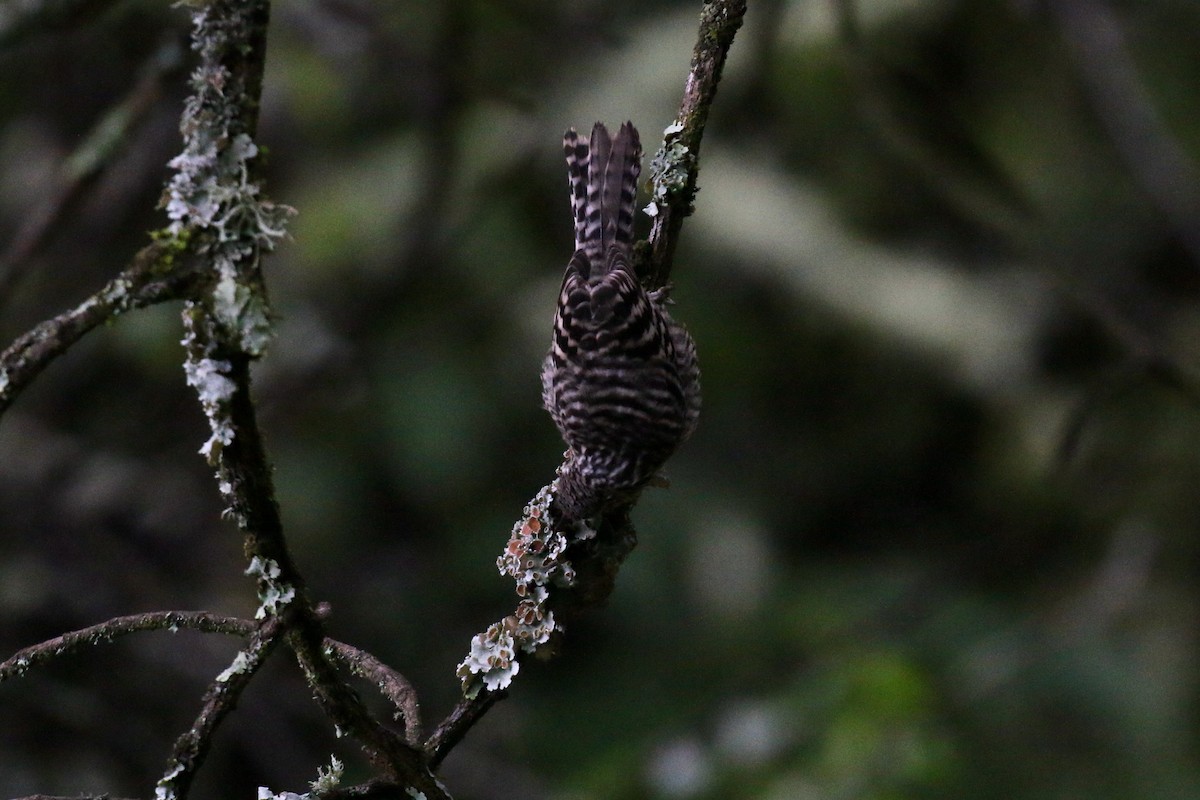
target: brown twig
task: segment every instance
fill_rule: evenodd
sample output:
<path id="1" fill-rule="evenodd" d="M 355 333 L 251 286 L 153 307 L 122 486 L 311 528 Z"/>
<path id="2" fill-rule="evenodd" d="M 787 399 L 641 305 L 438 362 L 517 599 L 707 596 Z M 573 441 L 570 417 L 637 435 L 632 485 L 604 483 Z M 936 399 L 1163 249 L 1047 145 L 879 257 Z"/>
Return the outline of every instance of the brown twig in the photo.
<path id="1" fill-rule="evenodd" d="M 90 627 L 64 634 L 20 651 L 0 665 L 0 681 L 25 674 L 30 669 L 87 647 L 109 642 L 126 635 L 142 631 L 187 629 L 210 633 L 221 633 L 251 638 L 246 648 L 239 652 L 232 665 L 215 680 L 205 695 L 202 710 L 193 726 L 177 740 L 171 759 L 171 767 L 159 786 L 169 791 L 169 796 L 183 798 L 211 743 L 212 736 L 221 721 L 234 707 L 242 691 L 278 641 L 283 626 L 279 617 L 271 617 L 257 627 L 252 621 L 204 612 L 165 611 L 123 616 Z"/>
<path id="2" fill-rule="evenodd" d="M 59 657 L 72 654 L 84 648 L 110 642 L 129 634 L 143 631 L 187 629 L 210 633 L 219 633 L 243 637 L 251 635 L 255 628 L 254 623 L 247 620 L 205 612 L 163 611 L 117 617 L 92 626 L 64 634 L 21 650 L 0 664 L 0 682 L 24 675 L 29 669 L 39 666 Z"/>
<path id="3" fill-rule="evenodd" d="M 494 692 L 483 689 L 473 698 L 462 698 L 451 712 L 439 725 L 427 741 L 424 748 L 431 767 L 436 769 L 445 757 L 465 736 L 470 729 L 495 703 L 507 697 L 507 691 L 498 691 Z"/>
<path id="4" fill-rule="evenodd" d="M 406 742 L 413 747 L 420 747 L 422 735 L 418 699 L 413 686 L 404 676 L 392 669 L 369 653 L 339 641 L 325 639 L 325 650 L 358 676 L 375 683 L 383 695 L 391 701 L 405 721 Z"/>

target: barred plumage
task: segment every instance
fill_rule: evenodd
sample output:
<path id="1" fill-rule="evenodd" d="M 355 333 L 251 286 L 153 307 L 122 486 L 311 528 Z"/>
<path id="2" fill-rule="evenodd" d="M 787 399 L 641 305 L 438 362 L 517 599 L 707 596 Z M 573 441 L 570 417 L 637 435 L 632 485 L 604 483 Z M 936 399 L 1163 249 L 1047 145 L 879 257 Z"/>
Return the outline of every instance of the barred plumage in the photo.
<path id="1" fill-rule="evenodd" d="M 564 137 L 575 231 L 575 250 L 564 275 L 555 318 L 552 345 L 543 367 L 543 401 L 572 453 L 560 479 L 557 498 L 561 508 L 574 519 L 587 518 L 636 495 L 696 426 L 700 405 L 699 370 L 693 341 L 684 328 L 669 317 L 664 292 L 646 292 L 638 282 L 631 265 L 636 187 L 640 169 L 641 147 L 636 129 L 627 121 L 613 139 L 603 124 L 596 124 L 587 143 L 572 129 Z"/>

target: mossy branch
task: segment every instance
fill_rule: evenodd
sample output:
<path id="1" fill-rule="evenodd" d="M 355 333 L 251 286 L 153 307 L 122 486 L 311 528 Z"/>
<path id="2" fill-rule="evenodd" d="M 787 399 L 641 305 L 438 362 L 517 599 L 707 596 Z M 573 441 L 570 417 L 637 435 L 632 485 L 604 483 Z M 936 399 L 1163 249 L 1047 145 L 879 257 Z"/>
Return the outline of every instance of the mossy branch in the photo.
<path id="1" fill-rule="evenodd" d="M 594 529 L 554 517 L 556 483 L 550 483 L 527 506 L 498 562 L 502 572 L 516 578 L 519 601 L 514 613 L 474 637 L 469 655 L 457 671 L 463 682 L 464 696 L 424 745 L 435 767 L 465 734 L 498 700 L 503 699 L 524 658 L 535 652 L 539 658 L 552 655 L 562 636 L 564 622 L 582 611 L 603 603 L 612 592 L 620 566 L 638 541 L 629 515 L 636 498 L 605 513 Z M 664 287 L 669 279 L 675 246 L 685 218 L 692 213 L 699 165 L 699 149 L 726 58 L 746 10 L 745 0 L 708 0 L 703 7 L 698 35 L 677 120 L 667 131 L 665 142 L 651 165 L 655 216 L 648 241 L 639 243 L 635 251 L 639 275 L 652 288 Z"/>
<path id="2" fill-rule="evenodd" d="M 647 242 L 638 244 L 638 273 L 650 288 L 662 288 L 669 282 L 675 250 L 684 219 L 692 213 L 698 178 L 700 147 L 730 47 L 746 13 L 746 0 L 708 0 L 703 6 L 699 31 L 676 122 L 665 130 L 663 143 L 651 163 L 651 182 L 655 215 Z"/>
<path id="3" fill-rule="evenodd" d="M 256 180 L 259 167 L 256 133 L 270 6 L 268 0 L 217 0 L 194 11 L 193 46 L 202 56 L 181 124 L 185 144 L 183 153 L 171 162 L 177 171 L 164 197 L 173 228 L 199 230 L 202 239 L 196 250 L 205 261 L 211 290 L 190 302 L 184 312 L 187 375 L 209 420 L 212 435 L 201 451 L 215 469 L 219 490 L 227 504 L 226 514 L 241 528 L 249 573 L 257 579 L 260 601 L 259 617 L 282 619 L 285 637 L 323 710 L 337 728 L 360 743 L 368 759 L 389 777 L 433 799 L 447 796 L 426 765 L 422 753 L 372 717 L 354 689 L 344 681 L 326 648 L 323 623 L 306 593 L 305 582 L 290 553 L 275 498 L 272 474 L 251 397 L 250 363 L 264 353 L 271 336 L 271 320 L 260 260 L 283 235 L 289 210 L 265 199 Z M 169 781 L 177 765 L 174 760 L 163 781 Z"/>

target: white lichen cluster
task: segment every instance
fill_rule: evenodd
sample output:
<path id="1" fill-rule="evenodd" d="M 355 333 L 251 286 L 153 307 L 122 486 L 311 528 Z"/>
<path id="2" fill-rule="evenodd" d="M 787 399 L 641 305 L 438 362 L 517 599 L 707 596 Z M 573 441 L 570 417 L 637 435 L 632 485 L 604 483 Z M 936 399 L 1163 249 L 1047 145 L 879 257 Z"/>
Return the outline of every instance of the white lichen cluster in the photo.
<path id="1" fill-rule="evenodd" d="M 650 181 L 652 188 L 652 200 L 644 209 L 645 213 L 652 217 L 657 216 L 663 206 L 667 205 L 671 194 L 682 190 L 687 186 L 689 172 L 692 164 L 692 156 L 689 149 L 678 141 L 677 136 L 683 129 L 683 124 L 677 121 L 664 129 L 663 145 L 657 152 L 650 162 Z"/>
<path id="2" fill-rule="evenodd" d="M 175 789 L 175 779 L 186 770 L 181 763 L 175 761 L 165 774 L 159 780 L 156 785 L 155 794 L 155 800 L 175 800 L 177 795 Z"/>
<path id="3" fill-rule="evenodd" d="M 253 661 L 250 655 L 245 651 L 239 651 L 231 664 L 216 677 L 216 682 L 224 683 L 228 681 L 233 675 L 247 672 L 253 665 Z"/>
<path id="4" fill-rule="evenodd" d="M 248 276 L 257 276 L 260 256 L 286 235 L 286 221 L 295 211 L 263 198 L 259 184 L 250 178 L 250 162 L 259 155 L 259 148 L 241 127 L 240 116 L 246 98 L 238 95 L 244 88 L 231 86 L 233 77 L 220 62 L 221 51 L 237 46 L 235 26 L 250 24 L 243 14 L 217 13 L 206 4 L 193 12 L 193 48 L 202 54 L 201 64 L 190 78 L 193 91 L 186 104 L 181 123 L 185 150 L 168 163 L 175 171 L 162 197 L 170 221 L 169 232 L 177 236 L 186 231 L 205 234 L 196 239 L 198 251 L 209 256 L 219 276 L 212 294 L 211 311 L 218 321 L 252 357 L 262 355 L 270 339 L 270 314 L 263 292 Z"/>
<path id="5" fill-rule="evenodd" d="M 74 313 L 82 316 L 96 307 L 103 307 L 107 309 L 107 313 L 114 316 L 129 311 L 134 302 L 133 283 L 129 278 L 119 277 L 110 281 L 105 287 L 76 308 Z"/>
<path id="6" fill-rule="evenodd" d="M 238 281 L 231 260 L 219 259 L 217 263 L 221 276 L 211 294 L 211 310 L 215 318 L 226 330 L 236 332 L 241 349 L 251 356 L 258 357 L 264 354 L 273 334 L 271 326 L 270 310 L 261 291 L 253 289 Z"/>
<path id="7" fill-rule="evenodd" d="M 507 546 L 496 562 L 500 573 L 515 578 L 517 595 L 522 598 L 513 614 L 473 637 L 469 655 L 458 667 L 457 674 L 462 681 L 464 694 L 472 698 L 485 686 L 490 692 L 507 688 L 519 670 L 518 652 L 532 653 L 549 639 L 556 626 L 553 613 L 546 607 L 550 586 L 570 586 L 574 580 L 574 568 L 562 556 L 568 545 L 567 537 L 553 529 L 550 507 L 557 485 L 557 480 L 542 489 L 524 510 L 522 518 L 515 524 Z"/>
<path id="8" fill-rule="evenodd" d="M 330 756 L 330 764 L 327 768 L 318 767 L 317 779 L 310 783 L 310 793 L 318 796 L 322 793 L 334 790 L 340 785 L 344 770 L 344 764 L 335 756 Z"/>
<path id="9" fill-rule="evenodd" d="M 343 777 L 344 765 L 336 756 L 331 756 L 329 767 L 318 767 L 318 778 L 310 783 L 310 791 L 302 794 L 289 791 L 275 793 L 269 787 L 259 786 L 257 791 L 256 800 L 317 800 L 326 794 L 338 788 Z"/>
<path id="10" fill-rule="evenodd" d="M 277 561 L 254 556 L 244 573 L 258 580 L 260 605 L 255 614 L 256 619 L 263 619 L 268 615 L 276 615 L 295 598 L 295 587 L 288 583 L 279 581 L 281 569 Z"/>
<path id="11" fill-rule="evenodd" d="M 30 660 L 26 657 L 22 656 L 17 659 L 14 666 L 13 677 L 23 677 L 27 672 L 30 665 Z"/>
<path id="12" fill-rule="evenodd" d="M 230 362 L 196 355 L 196 350 L 214 349 L 198 347 L 195 334 L 190 329 L 182 341 L 188 354 L 184 364 L 187 384 L 196 389 L 198 398 L 210 425 L 211 435 L 199 451 L 213 467 L 218 465 L 222 448 L 232 442 L 235 434 L 229 411 L 229 405 L 237 388 L 235 382 L 227 374 L 232 368 Z"/>
<path id="13" fill-rule="evenodd" d="M 260 786 L 257 791 L 256 800 L 309 800 L 309 794 L 299 794 L 294 792 L 286 791 L 278 793 L 274 793 L 269 787 Z"/>
<path id="14" fill-rule="evenodd" d="M 249 162 L 259 155 L 259 149 L 247 133 L 231 135 L 227 128 L 212 129 L 212 123 L 219 123 L 219 115 L 205 109 L 202 98 L 205 90 L 214 82 L 223 84 L 229 75 L 223 67 L 211 66 L 214 76 L 206 76 L 203 66 L 193 75 L 192 84 L 198 91 L 189 99 L 185 114 L 185 150 L 167 164 L 177 171 L 167 186 L 164 198 L 167 214 L 172 221 L 167 229 L 176 234 L 189 227 L 212 232 L 217 243 L 238 242 L 245 244 L 255 243 L 268 250 L 286 234 L 286 223 L 291 211 L 261 197 L 261 187 L 249 178 Z M 188 126 L 187 114 L 197 115 Z M 215 133 L 228 138 L 214 138 Z"/>
<path id="15" fill-rule="evenodd" d="M 458 666 L 456 673 L 462 682 L 463 695 L 471 699 L 477 696 L 481 688 L 485 687 L 490 691 L 497 691 L 508 687 L 519 670 L 520 665 L 516 658 L 516 642 L 511 632 L 505 629 L 504 622 L 492 624 L 486 631 L 473 637 L 469 654 Z"/>

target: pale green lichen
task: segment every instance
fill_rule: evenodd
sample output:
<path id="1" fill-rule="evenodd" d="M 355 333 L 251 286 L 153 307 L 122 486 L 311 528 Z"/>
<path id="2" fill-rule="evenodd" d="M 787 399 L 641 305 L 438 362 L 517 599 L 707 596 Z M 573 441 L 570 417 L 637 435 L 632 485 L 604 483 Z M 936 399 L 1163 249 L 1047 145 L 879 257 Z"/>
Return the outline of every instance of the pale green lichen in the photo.
<path id="1" fill-rule="evenodd" d="M 664 129 L 663 145 L 651 160 L 649 181 L 651 185 L 652 199 L 650 203 L 644 210 L 650 216 L 656 216 L 670 201 L 672 195 L 686 190 L 694 158 L 688 147 L 678 141 L 678 134 L 684 130 L 681 122 L 677 121 Z"/>
<path id="2" fill-rule="evenodd" d="M 344 770 L 344 764 L 335 756 L 331 755 L 329 768 L 318 767 L 318 778 L 310 783 L 310 790 L 313 795 L 317 795 L 334 790 L 340 785 Z"/>
<path id="3" fill-rule="evenodd" d="M 254 291 L 237 282 L 231 270 L 222 275 L 212 292 L 212 313 L 226 329 L 238 332 L 240 343 L 245 352 L 252 356 L 261 356 L 272 338 L 270 312 L 260 292 Z"/>
<path id="4" fill-rule="evenodd" d="M 109 282 L 97 296 L 98 301 L 108 307 L 112 313 L 119 314 L 129 310 L 133 303 L 132 284 L 128 278 L 118 278 Z"/>
<path id="5" fill-rule="evenodd" d="M 250 356 L 261 356 L 270 338 L 270 316 L 258 273 L 261 256 L 286 235 L 286 223 L 295 210 L 266 199 L 252 175 L 251 164 L 261 153 L 242 123 L 245 87 L 234 85 L 234 76 L 219 62 L 226 49 L 240 44 L 235 38 L 252 25 L 250 8 L 235 7 L 219 13 L 204 4 L 193 11 L 193 48 L 202 54 L 201 64 L 190 78 L 193 92 L 186 103 L 181 122 L 185 150 L 168 163 L 176 171 L 166 186 L 162 202 L 171 221 L 166 233 L 175 238 L 201 231 L 205 236 L 196 240 L 196 251 L 209 256 L 218 274 L 211 305 L 218 323 Z"/>
<path id="6" fill-rule="evenodd" d="M 336 756 L 331 756 L 329 767 L 318 767 L 318 777 L 309 784 L 311 790 L 303 794 L 287 791 L 275 793 L 269 787 L 259 786 L 257 793 L 257 800 L 317 800 L 326 794 L 338 788 L 343 777 L 344 765 Z"/>

